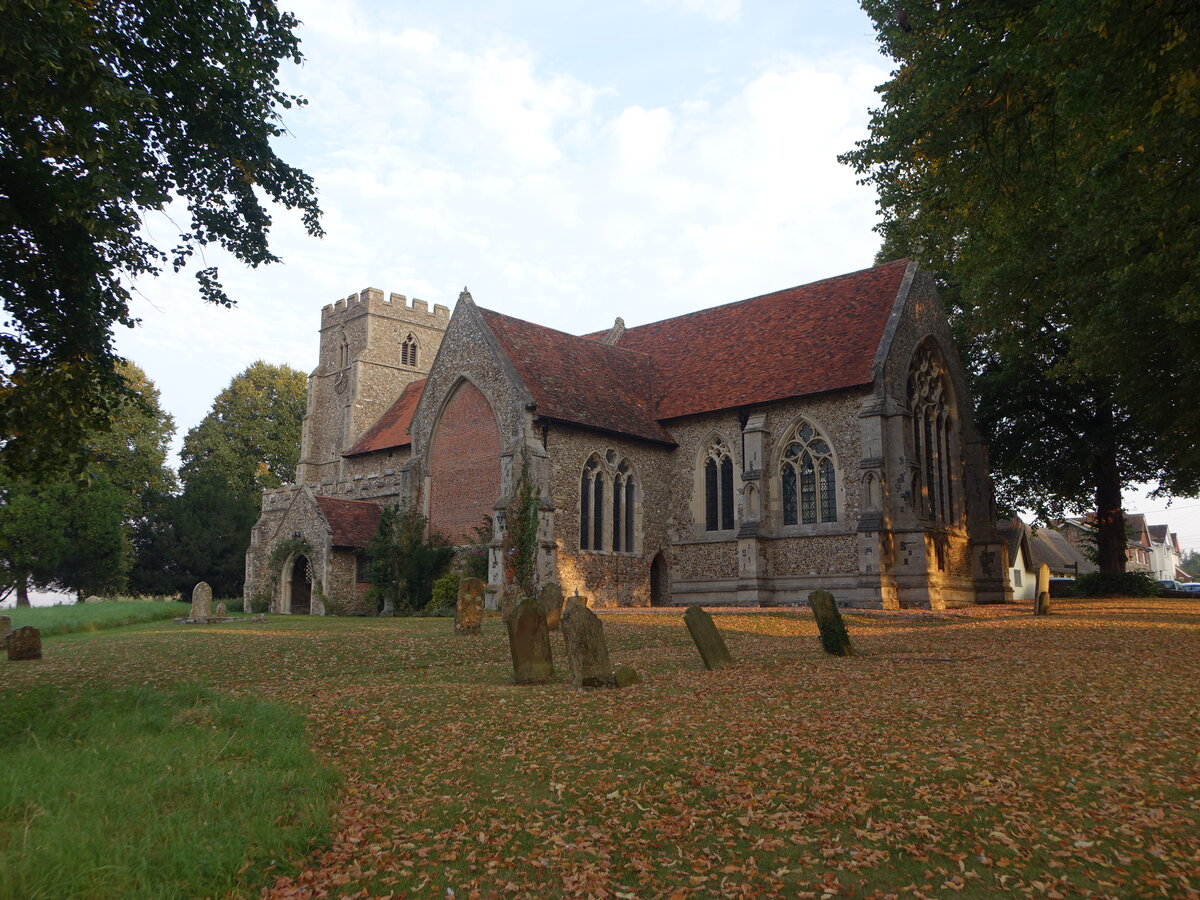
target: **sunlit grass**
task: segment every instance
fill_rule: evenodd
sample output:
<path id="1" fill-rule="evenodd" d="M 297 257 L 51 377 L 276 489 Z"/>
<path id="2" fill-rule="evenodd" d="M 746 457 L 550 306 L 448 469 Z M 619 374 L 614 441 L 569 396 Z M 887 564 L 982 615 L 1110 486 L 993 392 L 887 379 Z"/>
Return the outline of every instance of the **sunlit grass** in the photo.
<path id="1" fill-rule="evenodd" d="M 167 601 L 134 601 L 130 602 L 106 602 L 90 604 L 68 604 L 45 607 L 22 607 L 0 610 L 0 614 L 12 618 L 12 627 L 32 626 L 38 628 L 43 636 L 107 629 L 184 616 L 189 613 L 189 604 Z"/>

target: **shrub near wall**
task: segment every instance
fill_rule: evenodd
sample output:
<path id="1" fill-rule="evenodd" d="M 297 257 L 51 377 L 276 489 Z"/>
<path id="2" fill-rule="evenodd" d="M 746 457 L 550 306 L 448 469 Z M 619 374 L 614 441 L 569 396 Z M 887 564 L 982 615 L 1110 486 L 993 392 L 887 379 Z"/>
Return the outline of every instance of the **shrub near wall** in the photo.
<path id="1" fill-rule="evenodd" d="M 1075 584 L 1076 594 L 1082 597 L 1112 597 L 1116 596 L 1147 597 L 1158 596 L 1162 587 L 1148 574 L 1137 572 L 1127 572 L 1121 573 L 1100 571 L 1079 576 Z"/>

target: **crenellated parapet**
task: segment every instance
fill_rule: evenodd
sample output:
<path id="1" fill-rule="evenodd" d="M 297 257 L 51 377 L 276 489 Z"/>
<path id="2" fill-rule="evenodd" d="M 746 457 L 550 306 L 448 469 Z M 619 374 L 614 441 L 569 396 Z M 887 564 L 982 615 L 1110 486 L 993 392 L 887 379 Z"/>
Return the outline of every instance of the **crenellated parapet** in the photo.
<path id="1" fill-rule="evenodd" d="M 323 307 L 321 317 L 321 329 L 343 324 L 362 315 L 375 314 L 402 319 L 413 324 L 426 324 L 432 327 L 444 329 L 449 322 L 450 310 L 443 304 L 434 304 L 431 311 L 426 301 L 414 298 L 410 301 L 405 295 L 397 293 L 386 294 L 380 289 L 368 287 L 357 293 Z"/>

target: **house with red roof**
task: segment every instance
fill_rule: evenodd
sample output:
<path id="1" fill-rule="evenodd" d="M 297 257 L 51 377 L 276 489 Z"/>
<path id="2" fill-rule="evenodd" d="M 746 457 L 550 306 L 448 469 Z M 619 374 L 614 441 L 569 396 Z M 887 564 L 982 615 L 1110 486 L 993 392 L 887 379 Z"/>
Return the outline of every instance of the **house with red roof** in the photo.
<path id="1" fill-rule="evenodd" d="M 367 290 L 323 313 L 321 362 L 312 376 L 297 483 L 267 493 L 247 558 L 246 592 L 280 612 L 363 611 L 362 552 L 373 506 L 416 504 L 436 529 L 462 545 L 471 542 L 482 522 L 491 529 L 489 595 L 494 602 L 503 589 L 503 512 L 523 470 L 541 493 L 538 579 L 580 593 L 595 607 L 671 605 L 762 605 L 802 603 L 818 587 L 850 606 L 943 608 L 1010 599 L 1007 538 L 995 527 L 986 447 L 974 425 L 968 385 L 932 278 L 908 260 L 898 261 L 649 324 L 573 335 L 484 308 L 465 289 L 446 321 Z"/>

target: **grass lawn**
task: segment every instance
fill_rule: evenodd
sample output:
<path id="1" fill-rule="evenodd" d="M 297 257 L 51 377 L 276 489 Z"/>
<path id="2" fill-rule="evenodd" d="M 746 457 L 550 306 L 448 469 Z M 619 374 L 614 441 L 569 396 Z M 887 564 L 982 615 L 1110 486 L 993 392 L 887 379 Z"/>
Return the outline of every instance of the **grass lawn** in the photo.
<path id="1" fill-rule="evenodd" d="M 19 607 L 0 610 L 0 614 L 11 618 L 13 628 L 32 626 L 39 629 L 43 637 L 125 626 L 189 615 L 190 604 L 171 601 L 121 601 L 86 604 L 67 604 L 44 607 Z"/>
<path id="2" fill-rule="evenodd" d="M 363 620 L 272 617 L 266 625 L 186 626 L 168 623 L 46 641 L 46 660 L 1 667 L 5 698 L 46 682 L 77 692 L 99 684 L 170 693 L 181 680 L 240 698 L 263 696 L 304 714 L 317 756 L 342 772 L 331 837 L 300 857 L 298 871 L 250 870 L 231 895 L 282 897 L 509 897 L 787 897 L 1200 896 L 1200 653 L 1200 601 L 1141 599 L 1121 601 L 1056 600 L 1051 617 L 1032 619 L 1027 606 L 952 613 L 848 615 L 858 658 L 825 657 L 808 612 L 765 610 L 716 617 L 738 664 L 723 672 L 704 672 L 679 613 L 620 612 L 604 616 L 613 662 L 633 664 L 647 681 L 624 691 L 577 693 L 568 685 L 561 636 L 552 636 L 559 680 L 541 687 L 512 686 L 506 639 L 497 620 L 488 619 L 481 636 L 454 636 L 450 620 Z"/>

